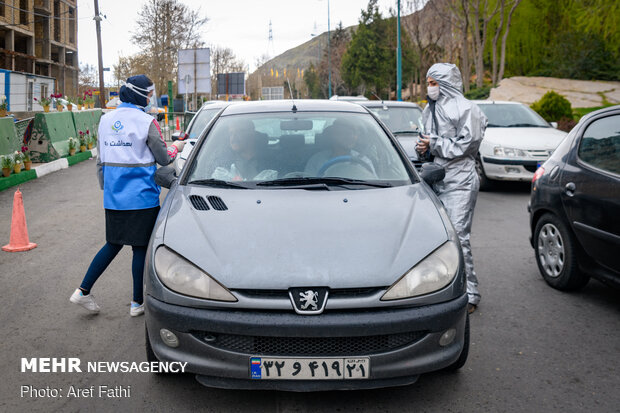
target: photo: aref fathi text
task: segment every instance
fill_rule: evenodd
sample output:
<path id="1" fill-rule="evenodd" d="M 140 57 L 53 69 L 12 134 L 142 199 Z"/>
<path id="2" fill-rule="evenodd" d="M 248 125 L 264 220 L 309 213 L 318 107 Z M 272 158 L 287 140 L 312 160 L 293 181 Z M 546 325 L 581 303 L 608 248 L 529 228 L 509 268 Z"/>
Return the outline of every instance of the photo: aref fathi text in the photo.
<path id="1" fill-rule="evenodd" d="M 131 386 L 116 385 L 112 386 L 103 384 L 96 386 L 92 385 L 87 387 L 80 387 L 71 385 L 65 390 L 62 388 L 56 388 L 47 386 L 38 388 L 31 385 L 21 385 L 20 392 L 20 397 L 25 398 L 61 398 L 65 397 L 70 398 L 131 398 Z"/>

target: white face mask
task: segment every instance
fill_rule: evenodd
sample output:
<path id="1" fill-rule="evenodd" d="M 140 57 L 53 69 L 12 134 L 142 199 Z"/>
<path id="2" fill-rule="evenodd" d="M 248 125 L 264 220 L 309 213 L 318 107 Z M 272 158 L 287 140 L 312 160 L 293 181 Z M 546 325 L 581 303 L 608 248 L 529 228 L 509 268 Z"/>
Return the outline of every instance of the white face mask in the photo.
<path id="1" fill-rule="evenodd" d="M 429 86 L 427 89 L 427 91 L 428 97 L 434 101 L 435 101 L 438 99 L 439 95 L 439 86 Z"/>

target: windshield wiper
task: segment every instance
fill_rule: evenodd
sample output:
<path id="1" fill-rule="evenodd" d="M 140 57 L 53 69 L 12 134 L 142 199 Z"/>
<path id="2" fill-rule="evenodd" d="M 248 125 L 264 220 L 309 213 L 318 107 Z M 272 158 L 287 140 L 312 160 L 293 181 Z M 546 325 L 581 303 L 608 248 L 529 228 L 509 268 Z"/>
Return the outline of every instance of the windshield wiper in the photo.
<path id="1" fill-rule="evenodd" d="M 528 123 L 518 123 L 516 124 L 512 124 L 505 126 L 508 127 L 546 127 L 548 126 Z"/>
<path id="2" fill-rule="evenodd" d="M 400 131 L 394 131 L 391 133 L 396 134 L 418 134 L 421 132 L 418 130 L 402 130 Z"/>
<path id="3" fill-rule="evenodd" d="M 197 180 L 193 180 L 188 182 L 188 184 L 204 185 L 207 186 L 227 188 L 233 188 L 248 189 L 248 187 L 241 183 L 232 182 L 216 179 L 199 179 Z"/>
<path id="4" fill-rule="evenodd" d="M 255 185 L 260 186 L 294 186 L 298 187 L 309 186 L 320 184 L 339 186 L 340 185 L 362 185 L 374 187 L 379 187 L 383 188 L 388 187 L 392 187 L 393 185 L 387 182 L 371 182 L 363 180 L 337 177 L 292 177 L 290 178 L 284 178 L 273 180 L 260 182 Z"/>

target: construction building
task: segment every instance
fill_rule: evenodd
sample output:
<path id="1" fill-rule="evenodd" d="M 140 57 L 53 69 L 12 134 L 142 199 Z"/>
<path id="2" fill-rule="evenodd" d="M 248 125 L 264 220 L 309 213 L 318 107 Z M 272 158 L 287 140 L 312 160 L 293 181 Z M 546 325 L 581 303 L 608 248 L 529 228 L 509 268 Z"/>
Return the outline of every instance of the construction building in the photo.
<path id="1" fill-rule="evenodd" d="M 34 87 L 30 93 L 34 96 L 47 96 L 54 91 L 69 96 L 76 96 L 78 92 L 77 17 L 77 0 L 0 0 L 0 69 L 32 75 Z M 37 85 L 36 79 L 51 78 L 55 80 L 54 90 L 48 90 L 49 86 Z"/>

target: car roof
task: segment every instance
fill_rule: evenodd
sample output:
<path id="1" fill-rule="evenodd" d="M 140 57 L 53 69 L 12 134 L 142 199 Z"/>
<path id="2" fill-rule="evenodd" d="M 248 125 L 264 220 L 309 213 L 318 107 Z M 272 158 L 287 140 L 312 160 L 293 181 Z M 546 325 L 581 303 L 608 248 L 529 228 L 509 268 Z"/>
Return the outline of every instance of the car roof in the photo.
<path id="1" fill-rule="evenodd" d="M 352 96 L 344 96 L 334 95 L 329 98 L 329 100 L 344 101 L 368 101 L 369 99 L 362 95 Z"/>
<path id="2" fill-rule="evenodd" d="M 210 108 L 208 109 L 215 108 L 222 108 L 236 102 L 225 101 L 215 100 L 210 100 L 212 101 L 207 101 L 202 104 L 201 109 L 206 108 Z"/>
<path id="3" fill-rule="evenodd" d="M 620 110 L 620 105 L 615 105 L 613 106 L 605 107 L 592 112 L 588 113 L 581 118 L 580 122 L 583 120 L 587 120 L 595 116 L 609 112 L 613 113 Z"/>
<path id="4" fill-rule="evenodd" d="M 298 100 L 269 100 L 244 102 L 244 104 L 232 105 L 227 106 L 221 116 L 254 113 L 285 112 L 292 112 L 294 107 L 298 111 L 302 112 L 315 111 L 344 112 L 367 113 L 366 110 L 357 104 L 343 101 L 334 101 L 314 99 Z"/>
<path id="5" fill-rule="evenodd" d="M 477 104 L 503 104 L 520 105 L 524 105 L 524 104 L 520 102 L 510 101 L 487 100 L 473 100 L 471 101 Z"/>
<path id="6" fill-rule="evenodd" d="M 411 107 L 421 109 L 419 105 L 411 102 L 401 101 L 382 101 L 374 100 L 372 101 L 356 102 L 359 104 L 368 107 L 381 107 L 385 106 L 390 107 Z"/>

